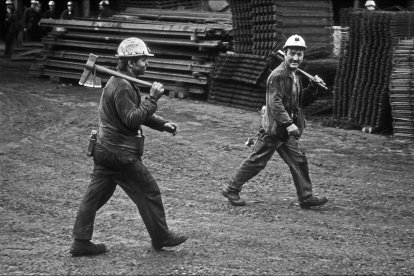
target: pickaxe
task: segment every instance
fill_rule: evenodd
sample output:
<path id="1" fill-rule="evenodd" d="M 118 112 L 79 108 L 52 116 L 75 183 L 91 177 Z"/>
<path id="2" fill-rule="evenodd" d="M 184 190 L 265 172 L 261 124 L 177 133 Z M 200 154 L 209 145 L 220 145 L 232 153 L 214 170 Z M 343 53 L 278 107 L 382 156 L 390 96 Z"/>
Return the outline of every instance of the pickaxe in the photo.
<path id="1" fill-rule="evenodd" d="M 100 78 L 95 76 L 97 72 L 108 74 L 112 76 L 116 76 L 122 78 L 141 85 L 151 87 L 152 83 L 141 80 L 125 75 L 121 73 L 104 67 L 96 64 L 96 60 L 98 59 L 98 56 L 90 53 L 87 63 L 86 63 L 84 71 L 80 79 L 79 84 L 85 86 L 91 87 L 95 87 L 99 88 L 102 87 Z"/>
<path id="2" fill-rule="evenodd" d="M 316 85 L 325 90 L 329 90 L 328 89 L 323 83 L 317 82 L 316 82 L 314 77 L 308 73 L 304 71 L 301 69 L 297 68 L 298 72 L 299 72 L 315 83 L 316 83 Z M 279 50 L 278 49 L 277 53 L 272 52 L 272 54 L 270 55 L 277 57 L 279 60 L 284 61 L 285 55 L 283 51 Z"/>

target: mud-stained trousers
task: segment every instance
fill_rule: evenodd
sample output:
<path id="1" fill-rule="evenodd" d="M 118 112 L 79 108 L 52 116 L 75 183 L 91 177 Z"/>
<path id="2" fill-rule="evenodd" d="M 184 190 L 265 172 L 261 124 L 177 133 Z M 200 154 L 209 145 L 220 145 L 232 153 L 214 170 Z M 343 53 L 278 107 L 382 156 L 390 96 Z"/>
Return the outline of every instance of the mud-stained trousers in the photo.
<path id="1" fill-rule="evenodd" d="M 119 166 L 115 165 L 110 167 L 112 160 L 105 162 L 100 162 L 109 160 L 99 160 L 102 156 L 102 154 L 96 154 L 97 149 L 95 148 L 95 161 L 90 183 L 78 211 L 73 231 L 73 238 L 77 239 L 86 240 L 92 239 L 93 229 L 96 212 L 110 199 L 118 184 L 137 206 L 143 221 L 155 246 L 162 244 L 168 237 L 169 232 L 164 209 L 159 188 L 155 180 L 139 158 L 131 164 Z M 97 148 L 101 153 L 105 150 Z"/>
<path id="2" fill-rule="evenodd" d="M 266 165 L 276 151 L 289 167 L 291 172 L 296 189 L 298 198 L 300 202 L 312 196 L 312 186 L 310 178 L 307 159 L 305 153 L 302 148 L 298 138 L 291 136 L 285 141 L 280 140 L 263 132 L 259 136 L 254 146 L 253 151 L 248 158 L 244 160 L 238 169 L 230 178 L 228 188 L 241 192 L 243 184 L 258 174 Z"/>

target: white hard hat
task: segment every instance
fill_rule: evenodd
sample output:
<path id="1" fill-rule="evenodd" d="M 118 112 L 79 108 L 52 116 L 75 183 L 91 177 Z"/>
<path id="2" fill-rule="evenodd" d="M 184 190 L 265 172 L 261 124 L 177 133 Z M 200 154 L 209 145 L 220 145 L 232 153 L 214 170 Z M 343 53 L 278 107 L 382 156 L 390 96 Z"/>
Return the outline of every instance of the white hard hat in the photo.
<path id="1" fill-rule="evenodd" d="M 4 4 L 9 5 L 13 5 L 13 2 L 10 0 L 6 0 L 6 3 Z"/>
<path id="2" fill-rule="evenodd" d="M 55 5 L 55 2 L 54 1 L 50 1 L 49 0 L 48 5 L 51 6 Z"/>
<path id="3" fill-rule="evenodd" d="M 290 47 L 298 47 L 302 48 L 307 49 L 307 48 L 306 44 L 304 40 L 301 36 L 297 35 L 291 35 L 287 40 L 283 48 L 285 51 L 285 48 Z"/>
<path id="4" fill-rule="evenodd" d="M 102 0 L 104 1 L 100 1 L 99 5 L 100 5 L 104 6 L 103 5 L 109 6 L 109 1 L 107 0 Z"/>
<path id="5" fill-rule="evenodd" d="M 69 6 L 73 5 L 73 2 L 72 1 L 68 1 L 67 4 Z"/>
<path id="6" fill-rule="evenodd" d="M 135 37 L 131 37 L 131 38 L 124 39 L 119 45 L 117 52 L 117 57 L 122 58 L 145 56 L 154 56 L 144 42 L 140 39 Z"/>
<path id="7" fill-rule="evenodd" d="M 35 4 L 39 1 L 36 0 L 31 0 L 30 3 Z"/>
<path id="8" fill-rule="evenodd" d="M 365 7 L 370 6 L 374 6 L 375 8 L 376 4 L 374 0 L 367 0 L 365 3 Z"/>

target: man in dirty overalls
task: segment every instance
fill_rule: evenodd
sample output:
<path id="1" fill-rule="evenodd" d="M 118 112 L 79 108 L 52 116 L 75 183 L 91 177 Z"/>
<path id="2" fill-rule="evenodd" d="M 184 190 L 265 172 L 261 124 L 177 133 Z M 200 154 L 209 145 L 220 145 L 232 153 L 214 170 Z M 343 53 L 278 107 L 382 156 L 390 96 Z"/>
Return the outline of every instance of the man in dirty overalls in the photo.
<path id="1" fill-rule="evenodd" d="M 309 208 L 323 205 L 329 200 L 325 197 L 320 198 L 313 195 L 312 186 L 309 175 L 308 162 L 299 140 L 305 126 L 305 122 L 302 110 L 305 101 L 313 98 L 312 86 L 303 90 L 297 71 L 303 59 L 307 47 L 303 38 L 295 34 L 288 38 L 283 48 L 285 56 L 284 60 L 270 75 L 267 80 L 266 101 L 262 122 L 262 128 L 258 134 L 258 138 L 250 155 L 230 178 L 226 187 L 222 190 L 222 194 L 235 206 L 242 206 L 247 203 L 239 195 L 243 185 L 245 183 L 259 173 L 266 165 L 276 151 L 289 167 L 292 175 L 301 208 Z M 315 75 L 315 81 L 324 83 L 319 77 Z"/>
<path id="2" fill-rule="evenodd" d="M 153 83 L 148 97 L 141 101 L 140 89 L 137 85 L 123 78 L 112 76 L 103 90 L 99 106 L 99 127 L 96 143 L 93 150 L 94 165 L 90 183 L 79 209 L 73 231 L 74 242 L 69 252 L 74 256 L 92 255 L 106 252 L 106 246 L 102 244 L 95 244 L 91 242 L 96 212 L 110 199 L 118 185 L 123 189 L 136 205 L 152 240 L 152 247 L 156 250 L 160 250 L 164 247 L 171 247 L 176 246 L 186 241 L 187 236 L 175 234 L 168 229 L 160 190 L 155 180 L 142 162 L 144 144 L 143 125 L 159 131 L 166 131 L 175 135 L 177 131 L 177 125 L 169 122 L 156 115 L 157 102 L 163 95 L 163 85 L 157 81 Z M 119 59 L 118 72 L 134 78 L 144 74 L 148 65 L 147 57 L 153 56 L 146 45 L 141 39 L 132 37 L 123 40 L 118 47 L 117 55 Z"/>

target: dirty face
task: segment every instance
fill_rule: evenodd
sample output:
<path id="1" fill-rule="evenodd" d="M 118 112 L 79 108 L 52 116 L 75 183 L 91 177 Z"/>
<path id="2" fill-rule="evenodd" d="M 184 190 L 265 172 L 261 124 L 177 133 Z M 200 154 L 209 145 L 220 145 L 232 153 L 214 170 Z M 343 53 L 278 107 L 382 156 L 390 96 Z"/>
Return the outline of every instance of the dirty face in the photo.
<path id="1" fill-rule="evenodd" d="M 130 60 L 128 63 L 128 67 L 132 74 L 137 77 L 137 76 L 145 74 L 146 69 L 149 65 L 146 55 L 142 57 L 137 58 L 139 59 L 134 60 Z"/>
<path id="2" fill-rule="evenodd" d="M 285 62 L 288 67 L 293 70 L 296 70 L 302 62 L 303 60 L 304 54 L 304 50 L 301 48 L 287 48 L 285 55 Z"/>

